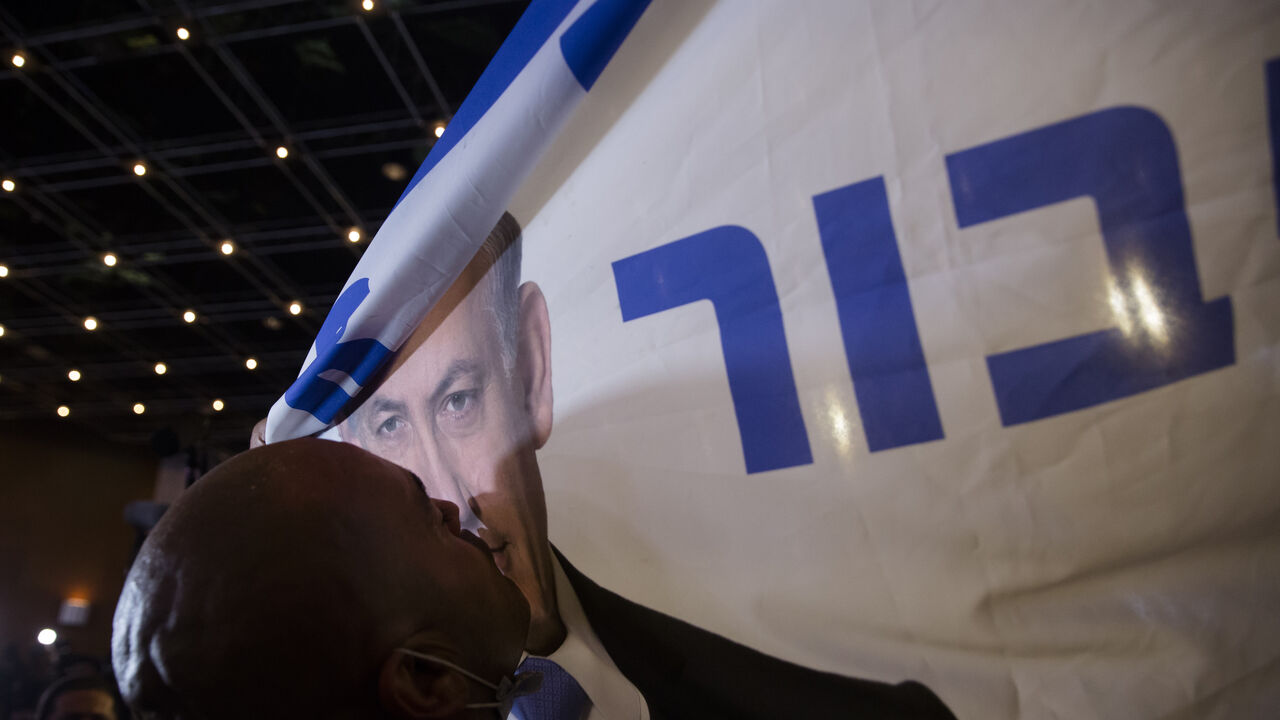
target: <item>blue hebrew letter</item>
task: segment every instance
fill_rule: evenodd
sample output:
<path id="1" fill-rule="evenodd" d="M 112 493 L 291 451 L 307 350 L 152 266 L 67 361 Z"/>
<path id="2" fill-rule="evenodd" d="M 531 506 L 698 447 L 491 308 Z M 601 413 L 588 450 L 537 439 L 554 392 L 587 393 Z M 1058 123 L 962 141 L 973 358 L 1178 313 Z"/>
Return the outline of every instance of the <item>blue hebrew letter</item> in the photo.
<path id="1" fill-rule="evenodd" d="M 879 177 L 816 195 L 813 201 L 823 248 L 834 293 L 846 355 L 869 448 L 874 451 L 941 439 L 943 432 L 914 317 L 907 284 L 890 215 L 883 179 Z"/>
<path id="2" fill-rule="evenodd" d="M 322 422 L 329 423 L 352 397 L 335 379 L 348 375 L 357 385 L 362 385 L 369 380 L 390 354 L 390 349 L 373 339 L 368 338 L 339 342 L 351 317 L 370 291 L 368 278 L 361 278 L 343 291 L 330 310 L 315 340 L 317 356 L 286 391 L 285 400 L 290 407 L 308 412 Z"/>
<path id="3" fill-rule="evenodd" d="M 765 251 L 757 238 L 748 229 L 724 225 L 612 263 L 624 322 L 701 300 L 710 300 L 716 316 L 728 380 L 748 474 L 812 463 L 812 458 L 790 363 L 778 298 Z"/>
<path id="4" fill-rule="evenodd" d="M 1173 138 L 1165 123 L 1153 111 L 1119 106 L 951 154 L 946 161 L 958 222 L 962 228 L 1083 196 L 1093 199 L 1110 268 L 1110 305 L 1117 325 L 1105 330 L 990 356 L 987 360 L 1003 425 L 1013 425 L 1085 408 L 1142 392 L 1235 363 L 1232 308 L 1229 297 L 1203 303 Z"/>

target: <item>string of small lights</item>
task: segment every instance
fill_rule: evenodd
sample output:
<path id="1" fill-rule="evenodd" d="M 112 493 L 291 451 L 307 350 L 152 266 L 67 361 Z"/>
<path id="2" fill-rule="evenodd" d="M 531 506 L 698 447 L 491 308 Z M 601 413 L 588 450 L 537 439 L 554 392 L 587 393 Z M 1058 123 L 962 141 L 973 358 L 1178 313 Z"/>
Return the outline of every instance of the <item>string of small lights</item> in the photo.
<path id="1" fill-rule="evenodd" d="M 95 332 L 103 328 L 103 323 L 95 316 L 85 316 L 81 323 L 86 332 Z M 114 268 L 120 265 L 120 257 L 114 253 L 108 252 L 101 255 L 100 260 L 107 268 Z M 299 300 L 293 300 L 284 309 L 292 316 L 300 316 L 304 311 L 306 306 Z M 200 317 L 194 309 L 186 309 L 178 316 L 184 324 L 195 324 Z M 78 368 L 69 368 L 66 374 L 68 381 L 75 383 L 81 381 L 83 374 Z M 234 254 L 236 250 L 234 243 L 228 240 L 220 244 L 221 255 L 228 256 Z M 169 371 L 168 363 L 160 361 L 153 364 L 152 369 L 157 376 L 163 376 Z M 57 417 L 66 418 L 71 415 L 71 406 L 66 404 L 60 404 L 54 409 Z M 259 360 L 253 356 L 244 358 L 244 367 L 251 372 L 259 369 Z M 213 412 L 220 412 L 226 408 L 226 402 L 220 398 L 215 398 L 208 404 Z M 362 239 L 358 229 L 351 228 L 346 239 L 352 243 L 357 243 Z M 131 410 L 136 415 L 143 415 L 146 411 L 145 403 L 137 402 L 132 405 Z M 8 278 L 9 272 L 7 265 L 0 265 L 0 278 Z M 6 328 L 0 323 L 0 339 L 6 335 Z"/>
<path id="2" fill-rule="evenodd" d="M 104 326 L 97 317 L 90 315 L 83 318 L 81 325 L 86 332 L 96 332 Z M 121 266 L 120 256 L 113 252 L 104 252 L 99 258 L 105 267 L 114 268 Z M 233 256 L 238 249 L 235 243 L 230 239 L 219 242 L 218 251 L 222 256 Z M 306 308 L 301 300 L 293 300 L 284 308 L 290 316 L 300 316 Z M 200 317 L 194 309 L 187 308 L 178 316 L 184 324 L 195 324 Z M 363 237 L 359 229 L 352 226 L 346 233 L 346 241 L 351 244 L 359 244 Z M 63 419 L 71 416 L 71 406 L 60 403 L 55 409 L 55 414 Z M 249 356 L 244 359 L 244 367 L 251 372 L 260 368 L 257 357 Z M 72 368 L 67 371 L 67 379 L 73 383 L 78 382 L 84 377 L 80 369 Z M 226 408 L 226 402 L 220 398 L 215 398 L 208 404 L 214 412 L 220 412 Z M 168 365 L 163 361 L 154 363 L 153 370 L 156 375 L 163 376 L 168 372 Z M 138 402 L 131 405 L 131 411 L 136 415 L 142 415 L 147 411 L 144 403 Z M 147 169 L 143 163 L 139 162 L 132 167 L 133 173 L 139 177 L 146 175 Z M 9 266 L 0 263 L 0 279 L 7 279 L 10 275 Z M 16 184 L 11 180 L 5 179 L 4 185 L 6 192 L 16 192 Z M 276 149 L 276 155 L 282 159 L 289 154 L 283 146 Z M 0 339 L 6 335 L 6 328 L 0 323 Z"/>
<path id="3" fill-rule="evenodd" d="M 189 217 L 212 218 L 198 194 L 191 192 L 182 172 L 176 172 L 170 160 L 158 159 L 123 132 L 113 129 L 110 117 L 97 116 L 84 100 L 93 101 L 42 44 L 38 44 L 30 48 L 20 47 L 9 53 L 11 65 L 17 70 L 55 83 L 100 125 L 122 140 L 127 151 L 131 146 L 136 152 L 119 166 L 123 174 L 190 228 Z M 366 240 L 365 224 L 318 164 L 318 156 L 294 135 L 268 101 L 254 95 L 253 83 L 244 77 L 235 58 L 221 57 L 233 76 L 276 128 L 277 142 L 268 142 L 246 124 L 246 131 L 298 189 L 322 218 L 326 216 L 307 188 L 314 180 L 301 181 L 291 168 L 309 170 L 339 205 L 349 210 L 349 222 L 332 228 L 342 247 L 358 246 Z M 110 232 L 92 236 L 67 237 L 106 272 L 143 284 L 144 293 L 166 308 L 179 328 L 184 325 L 215 331 L 218 320 L 202 312 L 202 302 L 183 296 L 183 287 L 170 285 L 152 269 L 155 263 L 124 245 L 116 245 Z M 203 240 L 215 255 L 226 259 L 289 318 L 319 320 L 309 314 L 306 300 L 320 303 L 316 296 L 296 292 L 291 300 L 289 284 L 253 246 L 252 240 L 245 246 L 243 237 L 227 234 L 220 238 Z M 34 174 L 20 169 L 9 176 L 0 171 L 0 190 L 34 215 L 68 208 L 58 190 Z M 21 258 L 0 258 L 0 279 L 29 286 L 22 291 L 33 298 L 56 300 L 56 289 L 37 280 L 38 273 L 28 271 Z M 170 43 L 198 45 L 222 53 L 220 40 L 204 18 L 196 17 L 170 27 Z M 122 325 L 116 325 L 111 311 L 101 311 L 76 318 L 83 331 L 101 337 L 116 335 L 115 343 L 128 342 Z M 244 370 L 251 372 L 282 368 L 261 363 L 261 354 L 251 352 L 252 344 L 219 330 L 212 335 L 222 338 L 220 347 L 227 352 L 240 351 Z M 68 383 L 99 382 L 91 371 L 93 362 L 81 363 L 70 353 L 61 361 Z M 146 359 L 147 350 L 130 353 L 131 362 L 148 363 L 155 376 L 170 378 L 175 367 L 181 376 L 183 361 Z M 445 113 L 451 112 L 416 48 L 408 49 Z M 439 139 L 445 133 L 445 122 L 423 123 L 414 107 L 411 112 L 426 132 Z M 63 397 L 53 409 L 57 417 L 71 417 L 77 404 L 74 398 Z M 384 164 L 383 174 L 389 179 L 407 178 L 407 172 L 397 163 Z M 228 408 L 227 397 L 215 397 L 209 392 L 206 406 L 215 413 Z M 23 337 L 21 322 L 17 331 L 0 323 L 0 338 L 12 342 Z M 385 10 L 400 35 L 409 40 L 398 10 Z M 123 406 L 138 416 L 148 412 L 150 401 L 145 399 Z M 385 11 L 373 0 L 361 0 L 359 8 L 365 15 Z M 229 104 L 229 96 L 216 86 L 227 78 L 201 77 Z M 363 24 L 359 24 L 379 58 L 384 56 Z M 77 303 L 63 301 L 59 304 L 63 318 Z M 67 106 L 53 108 L 64 117 L 69 111 Z M 274 328 L 271 322 L 264 316 L 263 324 Z M 75 126 L 92 141 L 78 122 Z"/>

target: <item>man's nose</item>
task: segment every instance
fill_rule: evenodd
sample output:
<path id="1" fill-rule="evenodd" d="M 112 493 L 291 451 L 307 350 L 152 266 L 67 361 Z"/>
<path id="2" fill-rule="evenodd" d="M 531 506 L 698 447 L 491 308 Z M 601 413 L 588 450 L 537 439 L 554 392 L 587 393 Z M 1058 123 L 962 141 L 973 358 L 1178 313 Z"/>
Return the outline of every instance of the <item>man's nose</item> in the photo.
<path id="1" fill-rule="evenodd" d="M 430 496 L 449 501 L 458 507 L 460 528 L 476 533 L 484 524 L 476 514 L 476 502 L 466 484 L 457 471 L 456 464 L 447 447 L 441 447 L 436 438 L 429 435 L 419 435 L 418 453 L 423 472 L 419 477 L 423 478 Z"/>
<path id="2" fill-rule="evenodd" d="M 483 524 L 474 511 L 475 504 L 474 500 L 466 490 L 464 484 L 458 481 L 450 474 L 422 476 L 432 478 L 426 481 L 428 494 L 433 498 L 446 501 L 457 507 L 458 521 L 461 528 L 476 533 Z"/>
<path id="3" fill-rule="evenodd" d="M 478 530 L 485 526 L 475 511 L 475 501 L 466 490 L 465 484 L 456 480 L 453 483 L 457 489 L 457 496 L 460 500 L 456 503 L 458 510 L 458 517 L 461 528 L 478 534 Z"/>
<path id="4" fill-rule="evenodd" d="M 457 507 L 458 519 L 461 528 L 476 533 L 483 524 L 475 512 L 476 503 L 465 483 L 452 470 L 447 463 L 439 462 L 439 455 L 429 458 L 425 474 L 419 476 L 424 478 L 428 493 L 431 497 L 448 501 Z"/>
<path id="5" fill-rule="evenodd" d="M 460 534 L 459 519 L 460 515 L 458 506 L 452 502 L 432 497 L 431 502 L 440 510 L 443 524 L 455 535 Z"/>

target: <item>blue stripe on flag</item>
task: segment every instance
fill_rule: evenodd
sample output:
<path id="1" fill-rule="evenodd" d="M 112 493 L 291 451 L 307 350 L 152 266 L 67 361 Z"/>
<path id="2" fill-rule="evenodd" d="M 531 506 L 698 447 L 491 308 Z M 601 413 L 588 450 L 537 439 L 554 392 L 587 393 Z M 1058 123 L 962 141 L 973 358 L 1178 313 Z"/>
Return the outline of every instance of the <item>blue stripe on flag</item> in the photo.
<path id="1" fill-rule="evenodd" d="M 588 92 L 649 4 L 649 0 L 599 0 L 587 10 L 562 34 L 560 41 L 562 52 L 567 64 L 583 88 Z"/>
<path id="2" fill-rule="evenodd" d="M 416 185 L 466 134 L 497 100 L 534 55 L 539 50 L 576 4 L 578 0 L 534 0 L 517 23 L 450 122 L 444 135 L 434 146 L 397 201 L 397 206 Z"/>
<path id="3" fill-rule="evenodd" d="M 597 0 L 571 24 L 572 38 L 560 44 L 560 58 L 546 44 L 583 0 L 534 0 L 475 85 L 440 141 L 432 149 L 396 203 L 395 212 L 433 215 L 395 224 L 402 236 L 373 243 L 353 273 L 353 280 L 331 310 L 315 342 L 313 359 L 270 411 L 267 436 L 272 441 L 314 433 L 333 422 L 348 401 L 375 378 L 377 372 L 408 334 L 401 313 L 409 300 L 428 308 L 438 299 L 423 296 L 423 277 L 390 269 L 399 255 L 425 263 L 425 255 L 441 252 L 449 263 L 467 261 L 470 256 L 449 245 L 471 240 L 476 248 L 503 210 L 519 182 L 553 140 L 561 125 L 584 95 L 579 87 L 594 83 L 648 5 L 650 0 Z M 413 188 L 437 166 L 509 94 L 512 99 L 504 111 L 539 117 L 536 124 L 497 123 L 485 142 L 510 145 L 510 152 L 457 156 L 459 176 L 480 202 L 455 218 L 449 208 L 398 208 Z M 441 291 L 462 268 L 433 266 L 428 273 Z M 450 225 L 442 241 L 408 227 L 431 223 Z M 536 72 L 524 73 L 540 50 L 548 50 Z M 529 83 L 528 92 L 509 93 L 519 76 Z M 444 203 L 470 203 L 463 194 L 449 193 Z"/>

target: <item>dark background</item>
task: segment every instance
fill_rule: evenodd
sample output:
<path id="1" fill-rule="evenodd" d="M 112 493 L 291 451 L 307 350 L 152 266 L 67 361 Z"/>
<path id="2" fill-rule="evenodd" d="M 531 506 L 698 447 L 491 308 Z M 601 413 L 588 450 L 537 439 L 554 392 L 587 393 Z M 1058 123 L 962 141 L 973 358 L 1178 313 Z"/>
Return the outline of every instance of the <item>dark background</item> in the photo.
<path id="1" fill-rule="evenodd" d="M 72 650 L 106 656 L 111 613 L 137 537 L 122 515 L 129 500 L 170 500 L 174 474 L 192 464 L 196 474 L 246 445 L 250 431 L 296 374 L 329 306 L 413 173 L 528 3 L 508 0 L 378 1 L 370 12 L 356 0 L 4 0 L 0 16 L 0 178 L 14 181 L 14 191 L 0 193 L 0 314 L 0 646 L 31 647 L 40 627 L 55 627 Z M 55 621 L 60 602 L 81 594 L 93 603 L 87 627 L 61 629 Z M 230 257 L 217 250 L 226 239 L 237 249 Z M 101 323 L 93 333 L 82 326 L 88 315 Z M 346 241 L 353 227 L 363 235 L 359 244 Z M 187 309 L 199 315 L 191 325 L 180 318 Z M 140 178 L 131 169 L 139 161 L 149 170 Z M 102 262 L 108 251 L 119 258 L 112 268 Z"/>

